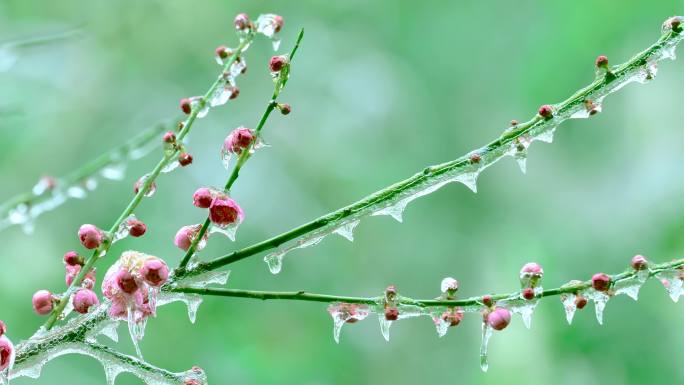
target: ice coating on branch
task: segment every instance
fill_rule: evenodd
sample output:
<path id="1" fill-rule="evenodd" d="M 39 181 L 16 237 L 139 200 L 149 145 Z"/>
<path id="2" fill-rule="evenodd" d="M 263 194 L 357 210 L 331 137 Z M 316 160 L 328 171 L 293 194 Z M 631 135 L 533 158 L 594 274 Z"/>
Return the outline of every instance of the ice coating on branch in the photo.
<path id="1" fill-rule="evenodd" d="M 273 46 L 274 51 L 278 50 L 281 41 L 279 35 L 284 23 L 283 19 L 281 16 L 273 14 L 261 14 L 257 19 L 255 23 L 256 28 L 256 32 L 262 34 L 267 38 L 271 39 Z"/>
<path id="2" fill-rule="evenodd" d="M 354 238 L 353 231 L 360 222 L 359 220 L 355 220 L 347 223 L 345 223 L 333 230 L 333 233 L 337 234 L 343 237 L 351 242 L 353 242 Z"/>
<path id="3" fill-rule="evenodd" d="M 682 294 L 682 286 L 684 275 L 683 271 L 681 267 L 678 267 L 665 270 L 657 273 L 656 276 L 661 282 L 667 291 L 667 292 L 670 297 L 674 302 L 678 302 L 679 298 Z"/>
<path id="4" fill-rule="evenodd" d="M 586 298 L 594 301 L 595 309 L 595 313 L 597 321 L 600 325 L 603 325 L 603 316 L 604 310 L 608 301 L 611 297 L 607 293 L 602 291 L 598 291 L 592 288 L 590 288 L 583 292 L 583 293 Z"/>
<path id="5" fill-rule="evenodd" d="M 499 303 L 506 306 L 512 312 L 520 315 L 526 328 L 531 330 L 531 325 L 532 315 L 539 301 L 537 297 L 531 300 L 519 298 L 518 299 L 506 300 L 500 301 Z"/>
<path id="6" fill-rule="evenodd" d="M 133 190 L 135 194 L 139 194 L 137 193 L 144 187 L 147 180 L 150 176 L 150 174 L 146 174 L 142 176 L 135 182 Z M 156 191 L 156 183 L 152 182 L 143 194 L 145 197 L 149 197 L 153 196 Z"/>
<path id="7" fill-rule="evenodd" d="M 341 328 L 346 323 L 355 323 L 364 319 L 370 314 L 370 309 L 367 305 L 363 304 L 339 303 L 333 303 L 328 306 L 327 310 L 333 319 L 333 336 L 336 343 L 339 343 Z"/>
<path id="8" fill-rule="evenodd" d="M 125 218 L 114 233 L 112 239 L 112 244 L 120 240 L 124 239 L 130 235 L 131 235 L 131 228 L 137 225 L 138 221 L 137 217 L 133 214 L 132 214 Z"/>
<path id="9" fill-rule="evenodd" d="M 566 319 L 569 325 L 571 325 L 575 313 L 577 309 L 576 301 L 577 295 L 571 293 L 560 295 L 560 299 L 563 305 L 566 316 Z"/>
<path id="10" fill-rule="evenodd" d="M 399 304 L 396 308 L 398 311 L 398 316 L 396 320 L 387 319 L 386 310 L 385 305 L 379 305 L 374 309 L 378 314 L 381 334 L 385 340 L 389 342 L 390 338 L 390 328 L 394 322 L 404 319 L 416 317 L 430 314 L 426 312 L 422 308 L 412 305 Z"/>
<path id="11" fill-rule="evenodd" d="M 640 270 L 635 272 L 634 276 L 618 280 L 614 284 L 613 288 L 615 295 L 619 295 L 623 294 L 628 296 L 636 301 L 638 300 L 638 296 L 641 286 L 646 282 L 649 277 L 649 270 Z"/>
<path id="12" fill-rule="evenodd" d="M 313 246 L 321 242 L 328 234 L 320 234 L 316 232 L 307 237 L 300 238 L 295 244 L 282 248 L 270 253 L 264 257 L 264 260 L 267 264 L 269 269 L 272 274 L 277 274 L 281 271 L 283 259 L 286 254 L 293 250 Z"/>

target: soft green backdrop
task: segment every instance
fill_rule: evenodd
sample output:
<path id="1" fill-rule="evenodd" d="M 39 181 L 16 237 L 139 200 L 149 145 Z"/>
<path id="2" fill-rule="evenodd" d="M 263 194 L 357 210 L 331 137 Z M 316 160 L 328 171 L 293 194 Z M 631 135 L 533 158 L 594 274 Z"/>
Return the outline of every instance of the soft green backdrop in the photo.
<path id="1" fill-rule="evenodd" d="M 475 2 L 455 1 L 221 1 L 217 0 L 97 1 L 1 0 L 0 36 L 3 40 L 82 27 L 85 38 L 22 50 L 18 63 L 8 72 L 0 73 L 0 200 L 30 188 L 41 174 L 61 175 L 159 120 L 176 115 L 178 98 L 204 92 L 217 73 L 212 51 L 218 44 L 235 44 L 231 21 L 236 12 L 275 12 L 285 16 L 283 49 L 289 49 L 299 26 L 307 31 L 283 100 L 294 106 L 291 116 L 273 115 L 264 132 L 272 147 L 250 160 L 233 192 L 248 214 L 235 244 L 223 238 L 212 239 L 202 256 L 217 256 L 288 229 L 406 177 L 428 164 L 450 160 L 496 137 L 512 118 L 527 120 L 540 104 L 558 102 L 593 79 L 593 59 L 602 53 L 618 64 L 657 39 L 664 18 L 684 12 L 683 1 L 636 2 L 558 1 Z M 287 257 L 282 274 L 272 277 L 259 255 L 231 266 L 230 288 L 304 290 L 347 295 L 377 295 L 391 282 L 405 295 L 428 298 L 437 295 L 441 278 L 450 274 L 460 279 L 463 296 L 516 288 L 520 265 L 534 259 L 545 267 L 545 287 L 602 271 L 620 272 L 636 252 L 662 262 L 681 255 L 684 245 L 684 182 L 680 165 L 684 162 L 681 97 L 684 63 L 665 62 L 655 81 L 646 86 L 631 85 L 608 99 L 600 116 L 563 124 L 553 145 L 533 145 L 525 177 L 510 158 L 486 171 L 475 195 L 459 184 L 449 186 L 409 206 L 402 225 L 386 217 L 368 219 L 359 226 L 354 244 L 337 237 Z M 142 347 L 150 362 L 177 372 L 200 364 L 214 384 L 544 384 L 607 384 L 680 383 L 684 378 L 682 359 L 684 308 L 671 302 L 657 281 L 645 285 L 638 304 L 623 296 L 608 303 L 604 326 L 597 325 L 590 305 L 568 327 L 558 298 L 545 299 L 535 313 L 532 330 L 526 330 L 519 318 L 492 339 L 489 374 L 478 369 L 479 321 L 473 316 L 440 340 L 427 318 L 403 321 L 393 326 L 391 343 L 383 341 L 375 318 L 344 328 L 340 346 L 332 341 L 332 323 L 322 304 L 208 298 L 192 326 L 179 303 L 161 309 L 158 318 L 150 322 Z M 62 252 L 79 246 L 74 233 L 83 222 L 108 227 L 130 199 L 132 181 L 152 167 L 159 155 L 151 155 L 131 165 L 124 183 L 105 182 L 88 200 L 72 202 L 40 218 L 33 237 L 13 228 L 0 233 L 0 318 L 6 321 L 15 342 L 30 335 L 44 321 L 31 312 L 30 296 L 38 288 L 63 288 Z M 200 221 L 205 213 L 191 206 L 190 195 L 200 185 L 221 185 L 227 176 L 218 159 L 218 148 L 227 131 L 239 125 L 255 125 L 272 88 L 265 64 L 272 53 L 263 39 L 248 52 L 249 74 L 240 80 L 241 97 L 200 120 L 189 137 L 195 165 L 160 178 L 157 195 L 143 203 L 138 214 L 150 227 L 146 237 L 117 243 L 111 255 L 133 247 L 175 263 L 182 255 L 170 242 L 177 228 Z M 15 384 L 104 384 L 101 366 L 90 358 L 69 355 L 47 365 L 40 380 L 18 379 Z M 134 377 L 123 374 L 116 384 L 138 384 Z M 122 326 L 121 349 L 132 351 Z"/>

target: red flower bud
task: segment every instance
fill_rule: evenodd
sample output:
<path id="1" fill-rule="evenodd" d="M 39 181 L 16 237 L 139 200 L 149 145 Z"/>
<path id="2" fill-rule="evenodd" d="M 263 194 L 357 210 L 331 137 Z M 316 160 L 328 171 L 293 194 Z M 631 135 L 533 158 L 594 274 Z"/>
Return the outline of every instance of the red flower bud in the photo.
<path id="1" fill-rule="evenodd" d="M 603 292 L 607 291 L 609 287 L 611 282 L 611 278 L 606 274 L 602 273 L 596 273 L 592 278 L 592 286 L 595 290 Z"/>

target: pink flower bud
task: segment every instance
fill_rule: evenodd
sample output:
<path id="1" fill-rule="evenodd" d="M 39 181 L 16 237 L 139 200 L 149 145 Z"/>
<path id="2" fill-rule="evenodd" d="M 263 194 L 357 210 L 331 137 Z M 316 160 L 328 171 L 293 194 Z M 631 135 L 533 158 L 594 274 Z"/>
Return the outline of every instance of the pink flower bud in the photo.
<path id="1" fill-rule="evenodd" d="M 239 205 L 232 199 L 226 196 L 216 196 L 209 207 L 209 219 L 215 224 L 221 226 L 226 226 L 243 220 L 244 214 Z"/>
<path id="2" fill-rule="evenodd" d="M 141 221 L 136 219 L 131 219 L 127 221 L 129 228 L 129 234 L 133 237 L 139 237 L 145 234 L 147 228 L 145 224 Z"/>
<path id="3" fill-rule="evenodd" d="M 197 189 L 193 195 L 193 205 L 200 208 L 209 208 L 213 200 L 212 191 L 207 188 L 203 187 L 198 189 Z"/>
<path id="4" fill-rule="evenodd" d="M 79 265 L 66 265 L 66 271 L 65 280 L 67 286 L 71 286 L 72 283 L 76 277 L 80 272 L 83 266 Z M 91 269 L 86 275 L 83 280 L 82 286 L 92 289 L 96 282 L 96 274 L 95 269 Z"/>
<path id="5" fill-rule="evenodd" d="M 5 334 L 7 330 L 6 325 L 1 319 L 0 322 L 0 337 L 4 335 Z"/>
<path id="6" fill-rule="evenodd" d="M 495 309 L 486 316 L 486 321 L 493 329 L 498 331 L 502 330 L 508 326 L 511 320 L 511 315 L 510 311 L 504 308 L 498 307 Z"/>
<path id="7" fill-rule="evenodd" d="M 231 94 L 229 98 L 230 100 L 234 99 L 238 97 L 240 93 L 239 87 L 235 86 L 230 86 L 232 87 L 229 87 Z M 246 71 L 246 67 L 244 68 L 242 72 L 244 73 Z"/>
<path id="8" fill-rule="evenodd" d="M 134 183 L 134 188 L 133 190 L 136 195 L 139 193 L 140 189 L 142 189 L 148 177 L 144 176 L 140 178 Z M 152 182 L 147 190 L 147 191 L 144 196 L 151 196 L 156 190 L 156 183 Z"/>
<path id="9" fill-rule="evenodd" d="M 291 108 L 290 104 L 284 103 L 283 104 L 279 104 L 279 109 L 282 115 L 286 115 L 290 114 L 291 110 Z"/>
<path id="10" fill-rule="evenodd" d="M 530 288 L 526 288 L 522 290 L 522 297 L 527 300 L 532 300 L 535 296 L 535 294 L 534 289 Z"/>
<path id="11" fill-rule="evenodd" d="M 288 60 L 286 56 L 281 55 L 279 56 L 274 56 L 270 59 L 269 64 L 269 68 L 271 72 L 279 72 L 288 64 Z"/>
<path id="12" fill-rule="evenodd" d="M 526 263 L 521 269 L 520 274 L 532 275 L 537 276 L 541 276 L 543 275 L 543 271 L 542 267 L 538 264 L 534 262 L 529 262 L 531 263 Z"/>
<path id="13" fill-rule="evenodd" d="M 245 13 L 241 13 L 235 16 L 234 22 L 235 28 L 238 30 L 243 30 L 247 29 L 251 27 L 251 23 L 249 18 L 247 14 Z"/>
<path id="14" fill-rule="evenodd" d="M 221 59 L 225 59 L 233 53 L 224 45 L 219 45 L 215 50 L 215 56 Z"/>
<path id="15" fill-rule="evenodd" d="M 167 280 L 169 275 L 169 271 L 168 267 L 164 261 L 160 259 L 156 258 L 151 258 L 146 260 L 140 270 L 140 274 L 144 281 L 153 286 L 158 287 L 164 284 Z"/>
<path id="16" fill-rule="evenodd" d="M 166 143 L 174 143 L 176 140 L 176 136 L 174 132 L 170 131 L 167 131 L 163 136 L 163 142 Z"/>
<path id="17" fill-rule="evenodd" d="M 189 98 L 184 98 L 180 100 L 179 104 L 182 111 L 186 114 L 190 114 L 192 110 L 191 101 Z"/>
<path id="18" fill-rule="evenodd" d="M 538 111 L 539 115 L 546 119 L 548 119 L 552 117 L 553 115 L 553 110 L 552 106 L 548 105 L 542 105 L 539 109 Z"/>
<path id="19" fill-rule="evenodd" d="M 680 25 L 681 27 L 681 17 L 678 16 L 674 16 L 669 18 L 664 22 L 663 27 L 664 30 L 671 30 L 676 32 L 680 32 L 681 30 Z"/>
<path id="20" fill-rule="evenodd" d="M 390 285 L 386 288 L 385 293 L 385 298 L 386 302 L 394 302 L 397 296 L 397 289 L 395 285 Z"/>
<path id="21" fill-rule="evenodd" d="M 634 270 L 642 270 L 647 268 L 648 262 L 646 258 L 644 256 L 640 255 L 635 255 L 632 259 L 631 261 L 631 265 Z"/>
<path id="22" fill-rule="evenodd" d="M 100 246 L 103 240 L 103 236 L 102 231 L 95 226 L 91 224 L 85 224 L 80 227 L 78 232 L 78 236 L 82 245 L 88 249 L 94 249 Z"/>
<path id="23" fill-rule="evenodd" d="M 52 293 L 46 290 L 39 290 L 33 295 L 32 299 L 32 303 L 34 311 L 39 315 L 47 315 L 52 311 L 53 307 L 53 297 Z"/>
<path id="24" fill-rule="evenodd" d="M 484 295 L 482 298 L 482 302 L 485 306 L 490 307 L 493 305 L 493 299 L 491 295 Z"/>
<path id="25" fill-rule="evenodd" d="M 133 294 L 138 289 L 138 285 L 134 276 L 126 269 L 122 268 L 116 273 L 115 277 L 115 281 L 118 287 L 125 293 L 129 294 Z"/>
<path id="26" fill-rule="evenodd" d="M 480 154 L 475 152 L 476 153 L 472 153 L 469 157 L 470 162 L 474 164 L 476 164 L 480 162 L 481 160 L 481 156 Z"/>
<path id="27" fill-rule="evenodd" d="M 398 309 L 395 307 L 387 307 L 385 310 L 385 319 L 390 321 L 394 321 L 398 319 L 399 313 Z"/>
<path id="28" fill-rule="evenodd" d="M 99 305 L 99 300 L 96 294 L 92 290 L 83 288 L 77 291 L 74 295 L 72 301 L 73 306 L 75 311 L 79 313 L 84 314 L 88 313 L 91 307 Z"/>
<path id="29" fill-rule="evenodd" d="M 2 335 L 4 336 L 0 336 L 0 371 L 3 371 L 7 369 L 11 363 L 14 355 L 14 347 L 10 340 L 6 336 Z"/>
<path id="30" fill-rule="evenodd" d="M 602 69 L 607 69 L 608 67 L 608 60 L 607 56 L 603 55 L 600 55 L 596 58 L 595 63 L 596 67 Z"/>
<path id="31" fill-rule="evenodd" d="M 198 235 L 201 225 L 191 225 L 182 227 L 176 234 L 174 240 L 174 244 L 181 249 L 187 251 L 190 247 L 195 237 Z M 202 240 L 198 244 L 198 249 L 201 249 Z M 207 237 L 206 232 L 203 238 L 206 239 Z"/>
<path id="32" fill-rule="evenodd" d="M 593 276 L 591 280 L 592 282 L 592 286 L 595 290 L 603 292 L 607 291 L 609 287 L 611 282 L 611 278 L 606 274 L 602 273 L 598 273 L 594 275 Z"/>
<path id="33" fill-rule="evenodd" d="M 586 298 L 578 294 L 575 299 L 575 304 L 577 308 L 578 309 L 582 309 L 587 305 L 588 301 Z"/>
<path id="34" fill-rule="evenodd" d="M 224 150 L 231 153 L 240 154 L 242 150 L 247 148 L 255 141 L 256 137 L 251 129 L 243 127 L 239 127 L 231 132 L 226 138 L 224 142 Z"/>
<path id="35" fill-rule="evenodd" d="M 515 127 L 520 123 L 516 120 L 514 119 L 510 121 L 510 125 L 511 127 Z"/>
<path id="36" fill-rule="evenodd" d="M 461 310 L 453 309 L 450 311 L 446 311 L 441 315 L 441 319 L 446 322 L 452 327 L 457 326 L 461 321 L 463 317 L 463 313 Z"/>
<path id="37" fill-rule="evenodd" d="M 84 258 L 74 251 L 68 251 L 68 252 L 64 254 L 63 259 L 64 263 L 71 266 L 78 265 L 83 265 L 84 263 Z"/>
<path id="38" fill-rule="evenodd" d="M 179 164 L 183 167 L 190 165 L 192 163 L 193 159 L 192 155 L 188 154 L 190 153 L 182 152 L 184 153 L 179 154 L 178 160 Z"/>

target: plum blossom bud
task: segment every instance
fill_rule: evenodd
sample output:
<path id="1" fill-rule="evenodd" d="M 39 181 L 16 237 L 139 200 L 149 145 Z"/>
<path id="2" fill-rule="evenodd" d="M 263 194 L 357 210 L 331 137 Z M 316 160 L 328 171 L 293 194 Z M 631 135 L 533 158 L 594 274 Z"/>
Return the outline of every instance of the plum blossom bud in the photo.
<path id="1" fill-rule="evenodd" d="M 596 67 L 599 69 L 608 69 L 608 60 L 607 56 L 603 55 L 600 55 L 596 58 L 595 63 Z"/>
<path id="2" fill-rule="evenodd" d="M 221 195 L 214 198 L 209 208 L 209 219 L 215 224 L 219 226 L 227 226 L 243 220 L 244 214 L 239 205 L 232 199 L 225 195 Z"/>
<path id="3" fill-rule="evenodd" d="M 484 305 L 488 307 L 491 307 L 493 304 L 493 299 L 491 295 L 484 295 L 481 300 Z"/>
<path id="4" fill-rule="evenodd" d="M 280 56 L 274 56 L 270 59 L 269 64 L 269 68 L 271 72 L 275 72 L 276 73 L 281 71 L 288 63 L 288 59 L 287 57 L 283 55 L 278 55 Z"/>
<path id="5" fill-rule="evenodd" d="M 543 275 L 543 271 L 542 267 L 538 264 L 534 262 L 530 262 L 525 264 L 521 269 L 519 275 L 520 282 L 523 288 L 529 287 L 533 288 L 537 286 L 540 282 Z"/>
<path id="6" fill-rule="evenodd" d="M 128 294 L 132 294 L 138 290 L 138 284 L 135 278 L 128 270 L 124 269 L 120 269 L 115 276 L 115 281 L 117 285 L 123 292 Z"/>
<path id="7" fill-rule="evenodd" d="M 498 307 L 495 309 L 486 316 L 486 321 L 493 329 L 498 331 L 502 330 L 508 326 L 511 320 L 511 315 L 510 311 L 504 308 Z"/>
<path id="8" fill-rule="evenodd" d="M 290 114 L 291 110 L 291 108 L 290 104 L 284 103 L 280 104 L 278 104 L 278 107 L 282 115 L 286 115 Z"/>
<path id="9" fill-rule="evenodd" d="M 587 305 L 588 301 L 585 297 L 579 294 L 578 293 L 575 299 L 575 304 L 577 308 L 578 309 L 582 309 Z"/>
<path id="10" fill-rule="evenodd" d="M 144 176 L 140 178 L 134 183 L 134 189 L 133 187 L 134 194 L 138 194 L 141 189 L 143 188 L 148 176 Z M 144 195 L 149 196 L 153 195 L 156 190 L 156 183 L 152 182 L 147 190 Z"/>
<path id="11" fill-rule="evenodd" d="M 47 315 L 52 311 L 53 307 L 53 297 L 52 293 L 46 290 L 39 290 L 33 295 L 32 299 L 32 303 L 34 311 L 39 315 Z"/>
<path id="12" fill-rule="evenodd" d="M 532 300 L 535 296 L 535 294 L 534 289 L 530 288 L 524 288 L 521 293 L 523 298 L 527 300 Z"/>
<path id="13" fill-rule="evenodd" d="M 6 325 L 1 319 L 0 322 L 0 337 L 4 335 L 5 334 L 7 330 Z"/>
<path id="14" fill-rule="evenodd" d="M 99 305 L 99 300 L 96 294 L 92 290 L 84 288 L 77 291 L 74 295 L 72 301 L 73 306 L 75 311 L 81 314 L 87 314 L 91 307 Z"/>
<path id="15" fill-rule="evenodd" d="M 229 48 L 224 45 L 219 45 L 215 50 L 215 54 L 217 58 L 221 59 L 225 59 L 234 53 Z"/>
<path id="16" fill-rule="evenodd" d="M 193 159 L 192 155 L 188 154 L 190 153 L 182 152 L 184 153 L 179 154 L 178 160 L 179 164 L 183 167 L 190 165 L 192 163 Z"/>
<path id="17" fill-rule="evenodd" d="M 442 293 L 446 295 L 448 299 L 449 298 L 453 298 L 455 295 L 458 289 L 458 285 L 459 285 L 457 280 L 451 277 L 445 277 L 441 282 L 440 288 Z"/>
<path id="18" fill-rule="evenodd" d="M 516 127 L 519 123 L 516 119 L 514 119 L 510 121 L 510 126 L 512 127 Z"/>
<path id="19" fill-rule="evenodd" d="M 193 205 L 200 208 L 209 208 L 213 200 L 213 196 L 211 190 L 205 187 L 197 189 L 193 195 Z"/>
<path id="20" fill-rule="evenodd" d="M 234 20 L 234 25 L 236 29 L 241 31 L 246 29 L 251 28 L 251 22 L 247 14 L 245 13 L 241 13 L 237 15 L 236 16 Z"/>
<path id="21" fill-rule="evenodd" d="M 102 231 L 95 226 L 91 224 L 84 224 L 79 228 L 78 235 L 81 243 L 85 248 L 90 249 L 94 249 L 100 246 L 103 240 L 103 235 Z"/>
<path id="22" fill-rule="evenodd" d="M 469 156 L 470 163 L 476 164 L 480 162 L 481 160 L 481 156 L 479 153 L 475 152 Z"/>
<path id="23" fill-rule="evenodd" d="M 397 290 L 396 286 L 392 285 L 391 285 L 386 288 L 385 293 L 385 300 L 390 303 L 394 302 L 397 296 Z"/>
<path id="24" fill-rule="evenodd" d="M 182 250 L 187 251 L 190 247 L 194 239 L 198 235 L 201 225 L 191 225 L 182 227 L 176 234 L 174 238 L 174 244 Z M 203 240 L 198 243 L 198 249 L 202 249 L 202 241 L 207 238 L 206 232 L 203 237 Z"/>
<path id="25" fill-rule="evenodd" d="M 671 30 L 675 32 L 680 32 L 681 30 L 681 21 L 682 23 L 681 17 L 677 16 L 673 16 L 673 17 L 667 19 L 663 24 L 663 31 Z"/>
<path id="26" fill-rule="evenodd" d="M 167 131 L 163 136 L 163 142 L 166 143 L 170 144 L 176 142 L 176 136 L 174 132 L 170 131 Z"/>
<path id="27" fill-rule="evenodd" d="M 5 336 L 3 334 L 0 338 L 0 371 L 4 371 L 9 367 L 13 360 L 14 354 L 14 347 L 10 340 Z"/>
<path id="28" fill-rule="evenodd" d="M 224 141 L 224 151 L 231 153 L 240 154 L 243 150 L 247 148 L 255 141 L 256 137 L 253 130 L 248 128 L 242 127 L 238 127 L 229 134 Z"/>
<path id="29" fill-rule="evenodd" d="M 179 105 L 184 114 L 190 114 L 192 110 L 192 102 L 190 98 L 182 98 L 179 103 Z"/>
<path id="30" fill-rule="evenodd" d="M 592 282 L 592 286 L 595 290 L 603 292 L 607 291 L 609 287 L 611 282 L 611 278 L 606 274 L 602 273 L 598 273 L 594 275 L 593 276 L 591 280 Z"/>
<path id="31" fill-rule="evenodd" d="M 441 315 L 441 319 L 446 322 L 449 323 L 449 326 L 457 326 L 461 321 L 463 317 L 463 311 L 455 308 L 450 311 L 446 311 Z"/>
<path id="32" fill-rule="evenodd" d="M 648 262 L 646 258 L 644 256 L 640 255 L 635 255 L 632 259 L 631 261 L 631 265 L 634 270 L 643 270 L 647 268 Z"/>
<path id="33" fill-rule="evenodd" d="M 147 229 L 145 224 L 141 221 L 137 219 L 130 219 L 127 223 L 129 227 L 129 234 L 133 237 L 139 237 L 145 234 L 146 230 Z"/>
<path id="34" fill-rule="evenodd" d="M 71 285 L 76 277 L 80 272 L 83 266 L 79 265 L 67 265 L 66 268 L 65 280 L 67 286 L 71 286 Z M 96 280 L 96 273 L 95 269 L 91 269 L 85 276 L 83 280 L 82 285 L 87 288 L 91 288 L 95 286 Z"/>
<path id="35" fill-rule="evenodd" d="M 282 16 L 278 15 L 274 15 L 273 17 L 274 27 L 274 32 L 277 33 L 281 30 L 284 24 L 284 20 Z"/>
<path id="36" fill-rule="evenodd" d="M 75 251 L 68 251 L 68 252 L 64 254 L 63 259 L 64 263 L 71 266 L 78 265 L 83 265 L 84 263 L 84 258 L 81 256 Z"/>
<path id="37" fill-rule="evenodd" d="M 231 100 L 236 98 L 239 96 L 240 92 L 240 91 L 239 87 L 235 86 L 234 86 L 229 87 L 229 88 L 231 92 L 229 99 Z M 246 66 L 244 70 L 243 68 L 243 74 L 246 70 Z"/>
<path id="38" fill-rule="evenodd" d="M 546 119 L 550 119 L 553 115 L 553 110 L 552 106 L 548 105 L 543 105 L 539 108 L 538 113 L 539 115 Z"/>
<path id="39" fill-rule="evenodd" d="M 398 319 L 399 313 L 397 307 L 389 307 L 385 308 L 385 319 L 389 321 L 395 321 Z"/>
<path id="40" fill-rule="evenodd" d="M 164 261 L 158 258 L 148 258 L 144 263 L 140 271 L 140 275 L 145 282 L 153 286 L 158 287 L 164 284 L 167 280 L 169 275 L 169 271 L 168 267 Z"/>

